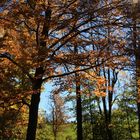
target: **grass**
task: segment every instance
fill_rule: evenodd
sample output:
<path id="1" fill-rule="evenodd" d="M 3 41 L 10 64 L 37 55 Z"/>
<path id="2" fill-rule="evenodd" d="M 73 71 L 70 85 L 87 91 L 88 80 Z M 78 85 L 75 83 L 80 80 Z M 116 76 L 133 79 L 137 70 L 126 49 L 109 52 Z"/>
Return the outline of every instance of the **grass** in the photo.
<path id="1" fill-rule="evenodd" d="M 74 124 L 63 124 L 65 125 L 61 126 L 61 128 L 57 135 L 57 136 L 56 140 L 76 140 L 76 132 L 74 126 L 75 128 Z M 49 124 L 44 124 L 46 125 L 39 126 L 37 132 L 36 140 L 54 140 L 54 136 L 52 130 L 52 126 Z"/>

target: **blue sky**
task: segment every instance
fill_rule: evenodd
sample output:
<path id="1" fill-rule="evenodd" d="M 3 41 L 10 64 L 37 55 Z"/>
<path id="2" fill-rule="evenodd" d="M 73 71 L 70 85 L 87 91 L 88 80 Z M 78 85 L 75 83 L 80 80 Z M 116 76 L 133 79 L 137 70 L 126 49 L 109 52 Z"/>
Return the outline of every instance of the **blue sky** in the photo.
<path id="1" fill-rule="evenodd" d="M 51 112 L 51 102 L 52 102 L 50 98 L 51 92 L 53 88 L 53 83 L 47 82 L 49 83 L 45 83 L 44 85 L 44 89 L 42 93 L 41 92 L 41 97 L 39 106 L 39 110 L 42 111 L 42 110 L 45 111 L 46 115 L 49 116 Z M 65 112 L 68 116 L 69 117 L 68 121 L 74 121 L 75 119 L 74 114 L 75 116 L 74 112 L 69 110 L 69 109 L 74 107 L 73 103 L 71 102 L 67 102 L 65 105 Z M 62 94 L 62 96 L 67 96 L 64 94 Z"/>
<path id="2" fill-rule="evenodd" d="M 50 97 L 50 93 L 52 89 L 52 84 L 50 83 L 46 83 L 45 85 L 44 83 L 44 88 L 45 88 L 41 94 L 40 104 L 39 105 L 39 109 L 42 109 L 46 111 L 47 113 L 50 112 L 50 106 L 51 102 Z"/>

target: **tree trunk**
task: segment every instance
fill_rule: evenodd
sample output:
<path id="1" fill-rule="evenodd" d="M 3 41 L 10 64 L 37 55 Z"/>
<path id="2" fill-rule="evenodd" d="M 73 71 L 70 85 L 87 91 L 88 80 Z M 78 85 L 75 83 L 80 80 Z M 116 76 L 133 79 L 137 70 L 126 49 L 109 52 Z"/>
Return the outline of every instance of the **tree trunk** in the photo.
<path id="1" fill-rule="evenodd" d="M 110 129 L 109 126 L 111 124 L 112 118 L 112 101 L 113 95 L 113 91 L 108 91 L 108 107 L 109 105 L 108 109 L 109 107 L 108 116 L 108 135 L 109 139 L 108 137 L 109 140 L 113 140 L 112 131 L 111 127 Z M 110 69 L 108 69 L 108 84 L 109 88 L 111 85 L 111 81 L 109 80 L 111 80 L 110 73 Z M 112 82 L 113 82 L 113 81 L 112 80 Z"/>
<path id="2" fill-rule="evenodd" d="M 38 113 L 38 109 L 40 98 L 40 93 L 36 94 L 33 94 L 31 98 L 31 104 L 29 110 L 29 119 L 27 133 L 26 140 L 35 140 L 36 132 L 37 125 Z"/>
<path id="3" fill-rule="evenodd" d="M 107 140 L 108 129 L 108 125 L 107 114 L 107 110 L 105 97 L 102 97 L 103 107 L 104 113 L 104 117 L 106 130 L 107 134 L 106 132 L 104 140 Z"/>
<path id="4" fill-rule="evenodd" d="M 77 120 L 77 140 L 82 140 L 83 138 L 82 133 L 83 135 L 82 130 L 82 112 L 81 97 L 80 90 L 80 86 L 77 80 L 76 85 L 76 100 L 77 104 L 76 108 Z"/>
<path id="5" fill-rule="evenodd" d="M 34 93 L 32 94 L 30 107 L 29 110 L 29 116 L 28 127 L 27 131 L 26 140 L 35 140 L 36 134 L 37 125 L 38 115 L 38 108 L 40 100 L 40 94 L 42 82 L 42 79 L 44 72 L 43 66 L 41 67 L 36 68 L 35 76 L 34 80 L 32 84 L 33 84 L 33 91 Z M 37 43 L 36 41 L 38 47 L 39 45 L 38 54 L 41 57 L 38 60 L 38 62 L 42 62 L 45 58 L 45 54 L 46 42 L 45 40 L 48 36 L 49 29 L 51 16 L 51 9 L 49 6 L 45 11 L 44 19 L 44 23 L 41 36 L 42 36 L 39 44 L 38 40 Z M 30 2 L 29 0 L 28 2 L 30 6 L 32 6 Z M 37 41 L 39 37 L 40 36 L 36 36 Z"/>
<path id="6" fill-rule="evenodd" d="M 80 87 L 80 78 L 78 73 L 75 73 L 76 88 L 76 112 L 77 126 L 77 140 L 83 140 L 82 123 L 82 104 L 81 100 Z M 78 54 L 78 50 L 77 46 L 78 45 L 74 46 L 74 53 L 77 54 Z M 78 68 L 78 66 L 75 67 Z"/>
<path id="7" fill-rule="evenodd" d="M 44 72 L 42 67 L 40 67 L 36 69 L 35 78 L 33 84 L 33 93 L 31 97 L 31 101 L 29 109 L 29 118 L 27 131 L 26 140 L 35 140 L 36 134 L 37 125 L 38 115 L 38 110 L 40 99 L 40 93 L 42 82 L 42 77 Z"/>

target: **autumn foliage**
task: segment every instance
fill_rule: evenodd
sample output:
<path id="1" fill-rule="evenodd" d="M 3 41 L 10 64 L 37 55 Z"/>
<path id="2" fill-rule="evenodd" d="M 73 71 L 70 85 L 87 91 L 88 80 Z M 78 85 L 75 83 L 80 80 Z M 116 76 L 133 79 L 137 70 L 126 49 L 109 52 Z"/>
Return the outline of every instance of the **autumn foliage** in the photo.
<path id="1" fill-rule="evenodd" d="M 20 107 L 27 106 L 29 111 L 29 116 L 26 140 L 35 140 L 38 116 L 38 108 L 40 100 L 40 95 L 43 88 L 43 84 L 49 82 L 53 82 L 59 92 L 79 93 L 75 97 L 76 101 L 79 98 L 82 104 L 82 95 L 89 97 L 94 96 L 102 100 L 103 104 L 105 123 L 105 127 L 108 137 L 112 138 L 112 132 L 109 127 L 111 124 L 112 106 L 114 101 L 113 98 L 115 85 L 117 82 L 119 72 L 125 69 L 129 69 L 135 59 L 136 68 L 132 69 L 136 72 L 136 78 L 138 97 L 137 99 L 139 104 L 139 54 L 137 53 L 139 50 L 139 43 L 138 38 L 139 32 L 137 29 L 137 13 L 135 17 L 131 17 L 125 6 L 130 7 L 130 2 L 115 0 L 96 1 L 68 0 L 30 0 L 26 1 L 22 0 L 9 0 L 11 1 L 2 0 L 0 3 L 0 54 L 0 82 L 2 83 L 0 86 L 0 104 L 3 108 L 1 112 L 4 113 L 6 108 L 13 106 Z M 132 41 L 127 40 L 129 29 L 133 27 Z M 134 52 L 132 55 L 130 46 L 132 46 Z M 132 24 L 128 21 L 129 19 L 134 22 Z M 18 110 L 11 110 L 16 112 Z"/>

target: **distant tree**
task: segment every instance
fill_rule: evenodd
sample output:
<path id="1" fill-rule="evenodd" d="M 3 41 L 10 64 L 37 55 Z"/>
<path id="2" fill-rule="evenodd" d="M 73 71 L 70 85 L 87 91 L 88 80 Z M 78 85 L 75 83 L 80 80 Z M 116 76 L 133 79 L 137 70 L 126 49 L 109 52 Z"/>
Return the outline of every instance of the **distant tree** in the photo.
<path id="1" fill-rule="evenodd" d="M 57 140 L 58 133 L 62 131 L 63 128 L 64 130 L 63 126 L 66 122 L 67 117 L 65 113 L 64 103 L 63 99 L 60 95 L 60 94 L 56 89 L 51 96 L 52 103 L 51 108 L 52 112 L 51 110 L 51 117 L 52 115 L 51 121 L 52 127 L 52 131 L 54 135 L 54 139 Z"/>

